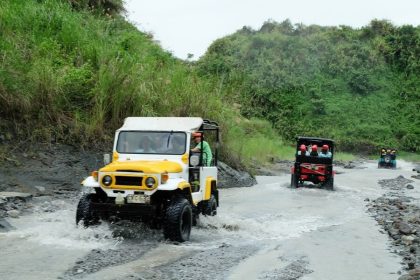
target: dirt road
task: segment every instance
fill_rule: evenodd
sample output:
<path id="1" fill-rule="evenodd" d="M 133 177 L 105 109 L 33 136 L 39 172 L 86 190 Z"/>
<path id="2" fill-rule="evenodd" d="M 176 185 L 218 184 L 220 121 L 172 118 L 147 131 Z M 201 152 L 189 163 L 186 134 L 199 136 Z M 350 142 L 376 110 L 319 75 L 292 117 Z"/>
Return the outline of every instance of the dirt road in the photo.
<path id="1" fill-rule="evenodd" d="M 221 189 L 221 206 L 216 217 L 201 217 L 198 227 L 193 228 L 191 241 L 183 244 L 177 244 L 163 240 L 161 231 L 154 231 L 132 223 L 123 223 L 115 225 L 104 224 L 89 229 L 77 228 L 74 224 L 76 198 L 54 199 L 47 196 L 34 199 L 32 213 L 15 219 L 9 218 L 9 223 L 16 229 L 0 234 L 0 279 L 222 279 L 282 279 L 323 280 L 366 279 L 375 280 L 398 279 L 402 270 L 402 257 L 393 252 L 388 235 L 383 232 L 367 210 L 367 202 L 379 197 L 387 191 L 378 185 L 378 180 L 394 178 L 400 175 L 410 178 L 411 164 L 402 162 L 397 170 L 378 170 L 374 161 L 353 169 L 336 168 L 340 172 L 336 177 L 335 191 L 307 188 L 293 189 L 289 188 L 290 175 L 258 177 L 258 185 L 248 188 Z M 418 205 L 420 197 L 420 180 L 415 180 L 409 194 Z"/>

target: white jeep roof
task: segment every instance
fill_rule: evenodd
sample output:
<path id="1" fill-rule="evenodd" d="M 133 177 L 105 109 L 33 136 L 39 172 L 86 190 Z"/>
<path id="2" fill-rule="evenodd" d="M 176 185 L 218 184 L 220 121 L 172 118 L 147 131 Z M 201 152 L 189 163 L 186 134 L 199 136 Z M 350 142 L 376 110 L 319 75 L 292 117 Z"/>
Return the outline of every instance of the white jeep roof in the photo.
<path id="1" fill-rule="evenodd" d="M 198 117 L 126 117 L 123 126 L 117 131 L 123 130 L 156 131 L 192 131 L 196 130 L 200 127 L 203 122 L 203 119 Z"/>

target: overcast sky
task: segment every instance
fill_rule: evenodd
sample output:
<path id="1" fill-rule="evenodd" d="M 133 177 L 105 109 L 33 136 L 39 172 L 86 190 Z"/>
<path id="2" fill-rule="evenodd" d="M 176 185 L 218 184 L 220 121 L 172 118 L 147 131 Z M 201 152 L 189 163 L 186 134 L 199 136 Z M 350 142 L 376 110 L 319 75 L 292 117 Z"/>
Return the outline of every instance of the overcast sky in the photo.
<path id="1" fill-rule="evenodd" d="M 258 30 L 264 22 L 270 19 L 280 22 L 288 18 L 293 24 L 297 23 L 325 25 L 347 25 L 355 27 L 365 26 L 373 19 L 387 19 L 397 25 L 410 24 L 416 26 L 420 25 L 420 0 L 348 0 L 344 1 L 334 0 L 202 0 L 126 0 L 126 6 L 128 19 L 135 24 L 140 30 L 152 33 L 161 46 L 180 58 L 185 59 L 188 53 L 194 54 L 194 59 L 198 59 L 213 41 L 226 35 L 231 34 L 246 25 Z"/>

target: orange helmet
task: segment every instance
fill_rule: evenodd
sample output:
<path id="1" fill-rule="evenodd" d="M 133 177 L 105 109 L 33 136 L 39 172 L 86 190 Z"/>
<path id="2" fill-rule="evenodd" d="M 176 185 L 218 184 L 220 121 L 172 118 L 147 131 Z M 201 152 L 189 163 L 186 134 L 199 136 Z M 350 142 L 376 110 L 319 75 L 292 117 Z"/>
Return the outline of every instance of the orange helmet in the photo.
<path id="1" fill-rule="evenodd" d="M 201 137 L 200 138 L 202 137 L 202 133 L 200 132 L 193 132 L 192 134 L 193 138 Z"/>
<path id="2" fill-rule="evenodd" d="M 325 145 L 322 146 L 322 150 L 324 151 L 328 151 L 329 147 L 329 146 L 325 144 Z"/>

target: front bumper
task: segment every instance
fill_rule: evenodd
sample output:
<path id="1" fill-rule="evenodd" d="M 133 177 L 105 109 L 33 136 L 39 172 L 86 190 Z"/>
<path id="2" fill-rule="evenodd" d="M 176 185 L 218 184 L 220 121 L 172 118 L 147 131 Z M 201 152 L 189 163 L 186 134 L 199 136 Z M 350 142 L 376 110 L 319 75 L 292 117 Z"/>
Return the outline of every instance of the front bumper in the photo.
<path id="1" fill-rule="evenodd" d="M 146 217 L 155 216 L 157 208 L 156 205 L 140 204 L 121 204 L 121 205 L 113 203 L 103 203 L 93 202 L 91 205 L 93 210 L 99 214 L 116 215 L 134 217 Z"/>

